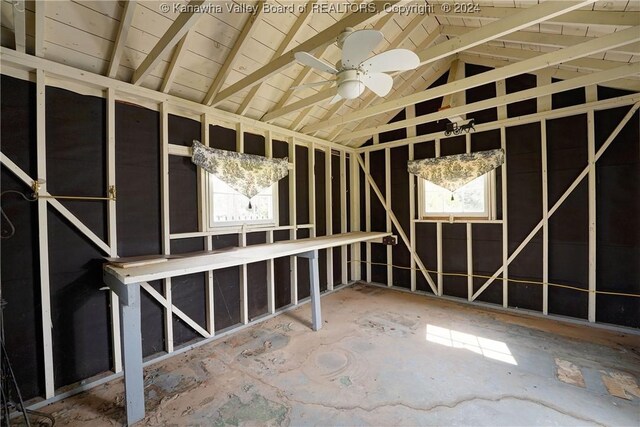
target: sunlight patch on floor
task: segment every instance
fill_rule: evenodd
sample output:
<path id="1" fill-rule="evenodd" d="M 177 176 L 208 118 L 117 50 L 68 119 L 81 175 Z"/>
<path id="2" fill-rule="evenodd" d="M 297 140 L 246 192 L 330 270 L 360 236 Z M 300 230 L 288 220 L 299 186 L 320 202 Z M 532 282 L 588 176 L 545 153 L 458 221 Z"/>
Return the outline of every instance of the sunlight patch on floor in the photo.
<path id="1" fill-rule="evenodd" d="M 503 342 L 489 339 L 466 333 L 432 325 L 427 323 L 426 330 L 426 339 L 427 341 L 453 348 L 462 348 L 484 356 L 485 357 L 514 365 L 518 365 L 507 345 Z"/>

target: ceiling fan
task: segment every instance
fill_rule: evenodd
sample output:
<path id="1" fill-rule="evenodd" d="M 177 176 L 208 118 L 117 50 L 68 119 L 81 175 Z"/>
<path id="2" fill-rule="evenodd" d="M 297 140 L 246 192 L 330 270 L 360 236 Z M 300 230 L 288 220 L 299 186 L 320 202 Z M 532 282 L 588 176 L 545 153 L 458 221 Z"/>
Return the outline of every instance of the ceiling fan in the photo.
<path id="1" fill-rule="evenodd" d="M 342 57 L 335 67 L 325 61 L 321 60 L 306 52 L 295 52 L 295 58 L 299 63 L 336 76 L 335 79 L 322 81 L 294 87 L 293 89 L 308 87 L 334 82 L 337 86 L 337 95 L 331 100 L 332 104 L 342 99 L 354 99 L 360 96 L 366 87 L 379 96 L 384 96 L 389 93 L 393 85 L 393 78 L 387 72 L 412 70 L 417 68 L 420 64 L 419 57 L 412 51 L 405 49 L 394 49 L 371 56 L 372 50 L 383 40 L 383 35 L 380 31 L 368 29 L 355 31 L 351 28 L 347 28 L 338 38 L 338 46 L 342 48 Z"/>

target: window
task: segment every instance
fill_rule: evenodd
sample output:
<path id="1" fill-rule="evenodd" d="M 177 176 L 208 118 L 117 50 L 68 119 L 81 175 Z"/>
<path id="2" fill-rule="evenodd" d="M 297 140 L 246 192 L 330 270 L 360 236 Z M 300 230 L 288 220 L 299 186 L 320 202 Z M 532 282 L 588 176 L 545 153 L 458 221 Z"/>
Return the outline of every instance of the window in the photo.
<path id="1" fill-rule="evenodd" d="M 495 219 L 495 171 L 491 171 L 475 179 L 452 193 L 448 190 L 423 179 L 419 178 L 419 192 L 421 212 L 421 217 L 430 219 L 439 218 L 450 218 Z"/>
<path id="2" fill-rule="evenodd" d="M 249 225 L 276 225 L 277 221 L 277 183 L 259 193 L 250 200 L 246 197 L 240 194 L 232 188 L 212 174 L 208 174 L 209 214 L 209 224 L 210 228 L 215 228 L 228 226 Z"/>

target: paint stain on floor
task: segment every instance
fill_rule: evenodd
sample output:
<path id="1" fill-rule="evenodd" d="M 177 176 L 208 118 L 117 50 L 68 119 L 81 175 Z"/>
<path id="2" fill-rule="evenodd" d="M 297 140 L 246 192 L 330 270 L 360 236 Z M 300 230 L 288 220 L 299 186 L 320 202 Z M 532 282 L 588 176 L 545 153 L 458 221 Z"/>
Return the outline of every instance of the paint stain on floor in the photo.
<path id="1" fill-rule="evenodd" d="M 212 425 L 216 427 L 235 426 L 245 425 L 280 426 L 285 425 L 286 417 L 288 410 L 284 405 L 272 401 L 254 392 L 250 400 L 243 402 L 240 397 L 234 394 L 230 395 L 228 401 L 217 410 L 219 416 L 213 420 Z M 210 418 L 206 417 L 201 418 L 201 422 L 211 422 Z M 199 418 L 197 415 L 191 419 L 197 423 Z"/>

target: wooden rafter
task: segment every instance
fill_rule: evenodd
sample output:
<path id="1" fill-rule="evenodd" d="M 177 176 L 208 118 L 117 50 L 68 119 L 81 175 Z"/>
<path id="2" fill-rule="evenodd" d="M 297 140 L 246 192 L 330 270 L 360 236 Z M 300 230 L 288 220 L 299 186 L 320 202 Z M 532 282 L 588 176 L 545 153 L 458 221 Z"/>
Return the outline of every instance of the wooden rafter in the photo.
<path id="1" fill-rule="evenodd" d="M 519 62 L 518 60 L 505 58 L 498 59 L 464 52 L 466 53 L 459 54 L 461 60 L 468 63 L 493 68 L 499 68 Z M 527 73 L 535 75 L 549 74 L 553 77 L 562 80 L 578 77 L 585 73 L 572 70 L 551 67 L 540 70 L 532 70 Z M 608 81 L 603 83 L 604 86 L 625 90 L 640 92 L 640 79 L 625 78 Z"/>
<path id="2" fill-rule="evenodd" d="M 244 78 L 221 91 L 218 94 L 212 101 L 211 105 L 216 106 L 235 94 L 252 87 L 265 80 L 272 75 L 290 65 L 295 61 L 294 54 L 299 51 L 310 52 L 322 47 L 335 40 L 346 27 L 356 27 L 376 18 L 379 14 L 384 13 L 385 7 L 400 2 L 397 0 L 393 0 L 383 4 L 380 2 L 375 2 L 375 11 L 370 11 L 355 13 L 351 14 L 317 34 L 313 37 L 292 49 L 282 55 Z"/>
<path id="3" fill-rule="evenodd" d="M 596 37 L 591 37 L 572 35 L 526 31 L 516 31 L 497 38 L 497 41 L 513 43 L 517 43 L 525 45 L 540 46 L 552 48 L 563 48 L 592 40 Z M 441 29 L 442 34 L 452 37 L 459 37 L 473 30 L 473 28 L 461 26 L 443 25 Z M 638 54 L 640 51 L 640 43 L 635 43 L 613 49 L 612 52 L 627 54 Z"/>
<path id="4" fill-rule="evenodd" d="M 283 54 L 300 31 L 307 23 L 312 15 L 313 10 L 313 6 L 318 0 L 309 0 L 305 6 L 304 12 L 300 15 L 281 43 L 276 51 L 271 58 L 271 62 Z M 264 82 L 261 82 L 254 86 L 245 97 L 242 103 L 235 114 L 244 115 L 255 96 Z"/>
<path id="5" fill-rule="evenodd" d="M 116 76 L 122 54 L 134 14 L 136 6 L 137 0 L 131 0 L 124 3 L 123 11 L 121 16 L 117 35 L 111 55 L 107 76 L 113 78 Z"/>
<path id="6" fill-rule="evenodd" d="M 15 47 L 16 50 L 24 53 L 26 50 L 26 25 L 25 2 L 24 0 L 13 0 L 13 11 Z"/>
<path id="7" fill-rule="evenodd" d="M 226 80 L 242 50 L 245 45 L 245 41 L 252 37 L 258 26 L 264 9 L 264 1 L 258 1 L 255 13 L 251 14 L 245 24 L 239 36 L 235 41 L 233 46 L 226 58 L 224 63 L 215 77 L 202 102 L 203 104 L 210 105 L 214 98 L 219 92 Z"/>
<path id="8" fill-rule="evenodd" d="M 464 90 L 520 74 L 544 68 L 568 61 L 604 51 L 619 46 L 640 41 L 640 27 L 633 27 L 580 44 L 542 55 L 494 70 L 489 71 L 454 83 L 440 86 L 436 88 L 406 96 L 398 99 L 385 102 L 375 106 L 311 125 L 303 128 L 303 132 L 308 133 L 327 127 L 334 126 L 352 121 L 359 120 L 399 108 L 458 91 Z"/>
<path id="9" fill-rule="evenodd" d="M 465 52 L 466 53 L 503 59 L 511 59 L 519 61 L 530 59 L 539 56 L 541 52 L 531 50 L 508 48 L 485 45 L 483 46 L 477 46 Z M 586 57 L 564 62 L 558 66 L 584 72 L 591 72 L 614 68 L 619 66 L 622 62 L 590 58 Z"/>
<path id="10" fill-rule="evenodd" d="M 151 72 L 158 64 L 169 50 L 174 47 L 195 24 L 202 14 L 198 9 L 206 2 L 203 0 L 191 0 L 187 6 L 188 8 L 180 14 L 138 67 L 133 74 L 131 84 L 140 84 L 143 78 Z"/>
<path id="11" fill-rule="evenodd" d="M 575 10 L 568 13 L 549 19 L 548 22 L 556 24 L 570 24 L 614 26 L 636 26 L 640 21 L 640 12 L 630 11 L 626 12 L 612 11 L 595 11 Z M 483 6 L 477 10 L 474 10 L 470 17 L 475 19 L 490 20 L 498 20 L 506 18 L 518 13 L 525 9 L 509 7 L 497 7 Z M 436 6 L 434 9 L 434 15 L 440 17 L 447 17 L 460 18 L 463 17 L 452 8 L 445 12 L 443 8 Z"/>
<path id="12" fill-rule="evenodd" d="M 583 0 L 581 1 L 551 1 L 540 4 L 527 9 L 523 9 L 516 13 L 482 27 L 476 28 L 469 32 L 440 44 L 424 50 L 418 53 L 422 65 L 487 42 L 538 23 L 543 22 L 594 2 L 596 0 Z"/>
<path id="13" fill-rule="evenodd" d="M 180 41 L 176 46 L 172 55 L 171 61 L 169 66 L 165 74 L 160 90 L 161 92 L 166 93 L 170 90 L 172 84 L 173 84 L 178 68 L 180 61 L 187 49 L 187 40 L 189 36 L 190 32 L 188 32 Z"/>
<path id="14" fill-rule="evenodd" d="M 35 37 L 34 46 L 34 52 L 35 56 L 42 57 L 44 50 L 44 33 L 46 10 L 46 4 L 44 0 L 34 0 L 34 10 L 35 14 L 34 21 L 34 39 Z"/>

